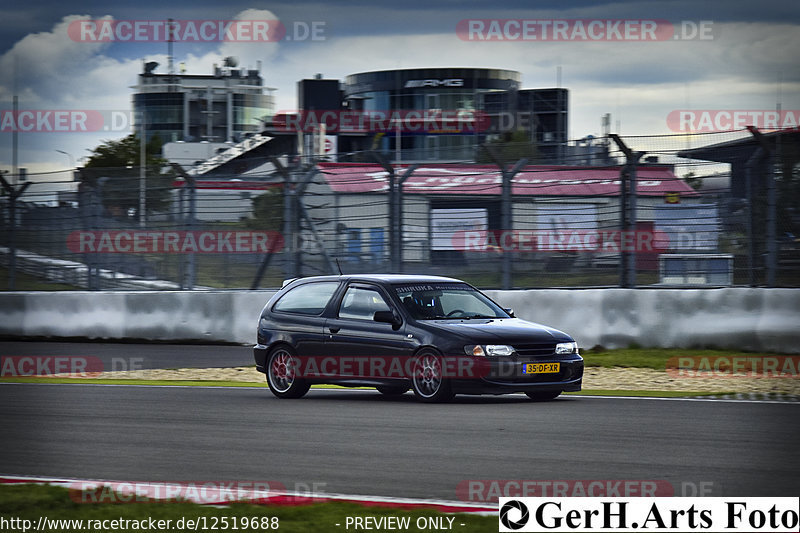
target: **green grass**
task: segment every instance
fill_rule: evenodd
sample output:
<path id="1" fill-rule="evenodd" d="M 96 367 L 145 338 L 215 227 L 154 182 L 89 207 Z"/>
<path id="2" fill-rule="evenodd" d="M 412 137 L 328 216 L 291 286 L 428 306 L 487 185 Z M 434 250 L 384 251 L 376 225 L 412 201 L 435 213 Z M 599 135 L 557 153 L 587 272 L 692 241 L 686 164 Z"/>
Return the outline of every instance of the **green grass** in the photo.
<path id="1" fill-rule="evenodd" d="M 266 518 L 268 524 L 272 517 L 278 517 L 278 531 L 285 532 L 332 531 L 347 531 L 345 524 L 346 517 L 361 516 L 381 517 L 385 516 L 410 517 L 412 531 L 433 531 L 426 529 L 416 529 L 415 522 L 419 517 L 454 517 L 453 530 L 466 533 L 492 531 L 498 528 L 498 520 L 496 516 L 445 515 L 433 510 L 400 510 L 395 508 L 376 506 L 364 506 L 348 502 L 319 503 L 308 505 L 286 506 L 255 505 L 244 503 L 235 503 L 225 506 L 207 506 L 183 502 L 156 502 L 123 504 L 115 503 L 80 503 L 71 499 L 67 488 L 28 484 L 7 486 L 0 486 L 0 517 L 7 519 L 16 518 L 31 521 L 33 529 L 41 518 L 83 520 L 85 525 L 87 520 L 140 520 L 150 518 L 157 520 L 172 520 L 171 530 L 177 531 L 176 524 L 180 519 L 201 519 L 199 530 L 204 530 L 203 524 L 207 525 L 206 531 L 224 530 L 220 518 L 227 517 L 230 525 L 235 518 L 238 527 L 245 518 L 248 523 L 254 518 L 259 521 Z M 228 527 L 229 531 L 267 531 L 271 529 L 257 528 Z M 47 529 L 60 532 L 81 531 L 73 526 Z M 142 531 L 133 527 L 128 529 L 114 528 L 123 531 Z M 217 528 L 211 529 L 216 520 Z M 193 529 L 185 527 L 181 530 Z"/>
<path id="2" fill-rule="evenodd" d="M 17 270 L 15 273 L 15 278 L 14 291 L 69 291 L 86 290 L 76 286 L 66 284 L 47 281 L 37 277 L 26 274 Z M 0 268 L 0 291 L 5 291 L 9 290 L 9 270 L 6 268 Z"/>
<path id="3" fill-rule="evenodd" d="M 736 357 L 759 357 L 776 356 L 780 354 L 718 350 L 696 349 L 637 348 L 606 350 L 599 347 L 587 350 L 583 350 L 581 354 L 587 367 L 596 367 L 611 368 L 615 367 L 638 368 L 647 368 L 657 370 L 666 370 L 668 359 L 682 357 L 714 357 L 719 356 L 731 358 Z"/>

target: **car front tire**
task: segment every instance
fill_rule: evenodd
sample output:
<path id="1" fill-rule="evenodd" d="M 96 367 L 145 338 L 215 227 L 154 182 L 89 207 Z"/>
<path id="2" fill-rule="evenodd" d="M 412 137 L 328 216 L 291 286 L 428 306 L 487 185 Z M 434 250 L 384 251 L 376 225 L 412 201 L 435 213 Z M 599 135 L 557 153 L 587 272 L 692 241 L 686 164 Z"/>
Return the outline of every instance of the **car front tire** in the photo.
<path id="1" fill-rule="evenodd" d="M 553 400 L 558 397 L 561 393 L 561 391 L 557 391 L 553 392 L 526 392 L 526 394 L 531 400 L 538 401 L 548 401 Z"/>
<path id="2" fill-rule="evenodd" d="M 420 401 L 428 403 L 437 403 L 449 401 L 454 397 L 450 383 L 445 377 L 442 357 L 432 350 L 424 350 L 415 356 L 412 366 L 412 374 L 411 378 L 412 386 L 415 395 Z"/>
<path id="3" fill-rule="evenodd" d="M 404 394 L 408 391 L 408 387 L 400 387 L 388 385 L 382 386 L 376 386 L 377 391 L 384 395 L 389 396 L 400 396 Z"/>
<path id="4" fill-rule="evenodd" d="M 271 350 L 267 358 L 267 368 L 266 377 L 268 385 L 271 391 L 276 397 L 285 399 L 302 397 L 309 391 L 310 384 L 296 376 L 299 364 L 299 359 L 292 349 L 287 346 L 277 346 Z"/>

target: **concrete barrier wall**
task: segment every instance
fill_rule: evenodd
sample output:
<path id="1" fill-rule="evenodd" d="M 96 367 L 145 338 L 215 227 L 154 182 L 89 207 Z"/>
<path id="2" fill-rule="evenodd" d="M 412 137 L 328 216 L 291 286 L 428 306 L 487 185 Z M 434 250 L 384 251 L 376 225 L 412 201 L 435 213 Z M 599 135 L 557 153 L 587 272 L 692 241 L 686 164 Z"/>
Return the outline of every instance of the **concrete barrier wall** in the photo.
<path id="1" fill-rule="evenodd" d="M 137 339 L 167 341 L 223 342 L 254 343 L 259 313 L 275 291 L 171 291 L 167 292 L 21 292 L 0 294 L 0 336 L 86 337 L 96 339 Z"/>
<path id="2" fill-rule="evenodd" d="M 551 326 L 573 335 L 583 349 L 599 345 L 609 348 L 626 347 L 634 343 L 644 347 L 705 347 L 788 353 L 800 353 L 800 289 L 769 289 L 725 288 L 721 289 L 619 289 L 487 291 L 489 295 L 504 306 L 513 308 L 518 317 Z M 83 337 L 99 339 L 141 339 L 145 340 L 254 343 L 258 315 L 273 291 L 231 291 L 177 292 L 28 292 L 0 293 L 0 335 L 18 337 Z"/>
<path id="3" fill-rule="evenodd" d="M 787 289 L 722 288 L 718 289 L 617 289 L 498 291 L 485 291 L 505 307 L 512 307 L 518 317 L 548 325 L 569 333 L 585 348 L 601 345 L 607 348 L 620 348 L 635 344 L 645 347 L 695 348 L 700 347 L 788 353 L 800 353 L 800 289 Z"/>

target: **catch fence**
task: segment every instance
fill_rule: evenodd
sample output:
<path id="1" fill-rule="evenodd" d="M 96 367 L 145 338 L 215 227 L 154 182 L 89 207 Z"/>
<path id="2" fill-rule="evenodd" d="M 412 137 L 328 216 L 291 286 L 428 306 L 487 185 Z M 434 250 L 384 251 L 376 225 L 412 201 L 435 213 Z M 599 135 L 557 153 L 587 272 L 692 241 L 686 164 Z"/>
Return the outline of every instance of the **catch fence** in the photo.
<path id="1" fill-rule="evenodd" d="M 798 132 L 766 133 L 742 131 L 713 134 L 602 138 L 572 142 L 557 165 L 518 156 L 519 151 L 502 144 L 476 148 L 476 156 L 466 161 L 391 160 L 395 153 L 338 154 L 327 160 L 277 156 L 264 172 L 200 177 L 176 166 L 148 169 L 143 183 L 137 169 L 82 169 L 66 180 L 64 174 L 28 176 L 30 185 L 24 190 L 7 174 L 0 219 L 0 264 L 9 288 L 60 288 L 144 290 L 277 287 L 287 278 L 334 273 L 395 273 L 444 275 L 460 278 L 482 288 L 800 286 L 800 245 L 797 207 L 800 194 Z"/>

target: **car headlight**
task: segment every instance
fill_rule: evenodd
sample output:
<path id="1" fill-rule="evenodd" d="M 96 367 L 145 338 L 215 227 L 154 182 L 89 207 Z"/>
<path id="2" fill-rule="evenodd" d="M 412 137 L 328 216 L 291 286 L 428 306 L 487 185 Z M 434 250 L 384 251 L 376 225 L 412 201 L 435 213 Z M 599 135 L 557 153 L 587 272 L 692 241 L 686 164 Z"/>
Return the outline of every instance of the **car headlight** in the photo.
<path id="1" fill-rule="evenodd" d="M 515 350 L 512 346 L 504 345 L 465 345 L 465 351 L 468 355 L 479 356 L 509 356 L 513 354 Z"/>
<path id="2" fill-rule="evenodd" d="M 560 343 L 556 344 L 555 351 L 556 355 L 566 355 L 578 353 L 578 347 L 576 342 L 566 342 L 564 343 Z"/>

